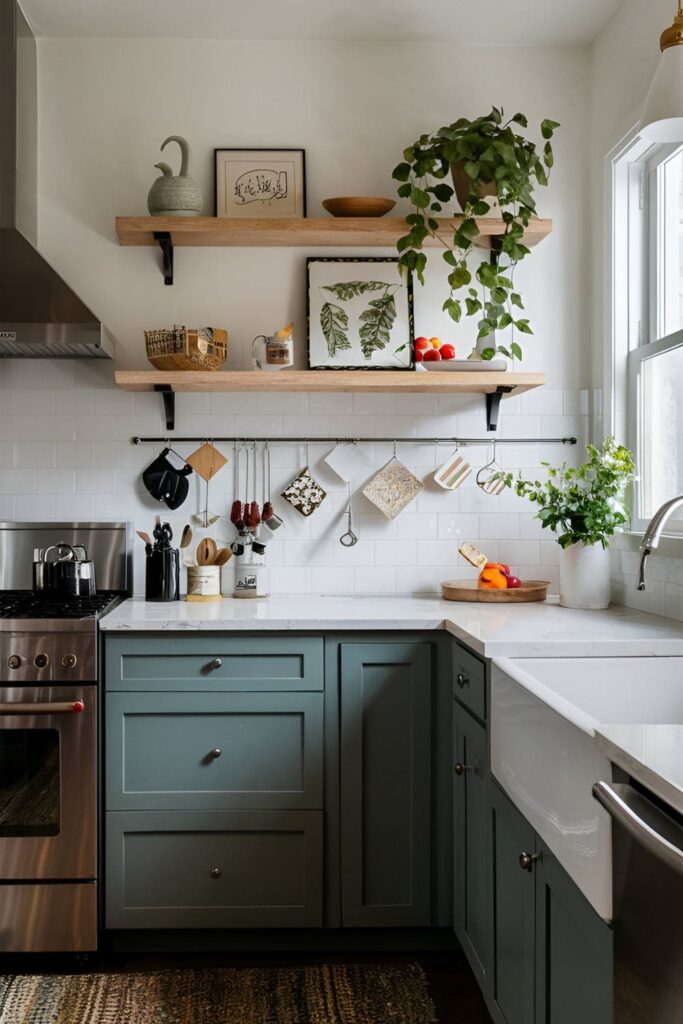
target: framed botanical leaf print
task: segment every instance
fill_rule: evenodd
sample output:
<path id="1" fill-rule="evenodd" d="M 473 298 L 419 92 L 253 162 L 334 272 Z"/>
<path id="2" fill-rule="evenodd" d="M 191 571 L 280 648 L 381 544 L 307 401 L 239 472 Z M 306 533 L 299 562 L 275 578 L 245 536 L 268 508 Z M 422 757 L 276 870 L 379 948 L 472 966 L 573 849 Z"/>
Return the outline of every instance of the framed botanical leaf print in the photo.
<path id="1" fill-rule="evenodd" d="M 413 344 L 414 338 L 412 277 L 404 281 L 399 272 L 397 258 L 327 258 L 309 257 L 307 261 L 307 281 L 308 367 L 314 369 L 413 369 Z"/>

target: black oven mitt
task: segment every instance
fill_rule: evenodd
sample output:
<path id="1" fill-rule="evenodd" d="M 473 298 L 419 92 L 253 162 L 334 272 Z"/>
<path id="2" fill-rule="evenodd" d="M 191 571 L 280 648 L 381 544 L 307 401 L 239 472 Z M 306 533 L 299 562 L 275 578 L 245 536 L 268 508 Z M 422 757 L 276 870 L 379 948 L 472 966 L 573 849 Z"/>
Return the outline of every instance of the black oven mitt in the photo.
<path id="1" fill-rule="evenodd" d="M 193 472 L 191 467 L 186 464 L 177 469 L 168 459 L 171 448 L 165 448 L 143 472 L 143 482 L 150 495 L 157 500 L 166 504 L 171 510 L 175 510 L 181 506 L 186 499 L 189 491 L 189 483 L 188 478 Z"/>

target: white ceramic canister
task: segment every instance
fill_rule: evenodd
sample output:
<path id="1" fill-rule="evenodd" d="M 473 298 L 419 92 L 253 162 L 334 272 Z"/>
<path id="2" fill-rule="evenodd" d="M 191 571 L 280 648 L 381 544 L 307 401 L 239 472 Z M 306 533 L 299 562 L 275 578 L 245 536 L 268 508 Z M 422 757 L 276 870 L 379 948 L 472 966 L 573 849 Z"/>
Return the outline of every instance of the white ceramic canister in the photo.
<path id="1" fill-rule="evenodd" d="M 187 573 L 187 588 L 188 596 L 207 597 L 221 596 L 221 567 L 213 565 L 188 566 Z"/>
<path id="2" fill-rule="evenodd" d="M 579 609 L 597 610 L 608 608 L 610 601 L 610 572 L 609 551 L 599 543 L 588 545 L 576 543 L 560 551 L 559 565 L 560 573 L 560 604 L 564 607 Z"/>

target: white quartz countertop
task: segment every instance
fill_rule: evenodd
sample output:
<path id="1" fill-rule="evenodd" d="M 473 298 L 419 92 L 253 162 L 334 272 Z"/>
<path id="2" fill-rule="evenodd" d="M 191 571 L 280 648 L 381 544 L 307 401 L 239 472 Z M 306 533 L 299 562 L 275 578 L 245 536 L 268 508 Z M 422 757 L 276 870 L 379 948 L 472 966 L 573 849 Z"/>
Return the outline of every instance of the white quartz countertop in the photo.
<path id="1" fill-rule="evenodd" d="M 679 813 L 683 813 L 683 724 L 661 724 L 639 725 L 629 724 L 601 726 L 596 732 L 597 744 L 613 763 L 617 765 Z"/>
<path id="2" fill-rule="evenodd" d="M 529 604 L 489 604 L 448 602 L 436 597 L 277 595 L 258 600 L 225 599 L 218 603 L 147 603 L 141 598 L 128 599 L 100 620 L 100 628 L 105 632 L 211 631 L 216 632 L 256 631 L 394 631 L 447 630 L 482 656 L 537 657 L 630 655 L 635 656 L 662 656 L 683 655 L 683 623 L 617 606 L 604 611 L 582 611 L 563 608 L 553 601 Z"/>

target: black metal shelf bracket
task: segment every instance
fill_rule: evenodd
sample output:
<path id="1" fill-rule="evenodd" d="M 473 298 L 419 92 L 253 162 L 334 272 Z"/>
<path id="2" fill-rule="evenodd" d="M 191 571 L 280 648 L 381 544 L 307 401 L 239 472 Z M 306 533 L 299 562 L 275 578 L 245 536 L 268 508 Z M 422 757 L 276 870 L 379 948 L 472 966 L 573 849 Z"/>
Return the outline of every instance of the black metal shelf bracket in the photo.
<path id="1" fill-rule="evenodd" d="M 510 393 L 515 388 L 507 386 L 498 386 L 496 391 L 485 395 L 486 401 L 486 418 L 488 431 L 496 431 L 498 427 L 499 413 L 501 400 L 504 395 Z"/>
<path id="2" fill-rule="evenodd" d="M 171 431 L 175 429 L 175 393 L 172 389 L 171 385 L 163 384 L 154 384 L 154 390 L 163 396 L 164 412 L 167 430 Z"/>
<path id="3" fill-rule="evenodd" d="M 174 248 L 171 233 L 169 232 L 158 231 L 153 233 L 153 237 L 159 244 L 162 254 L 162 267 L 165 285 L 173 285 L 174 281 L 173 277 L 174 273 Z"/>

